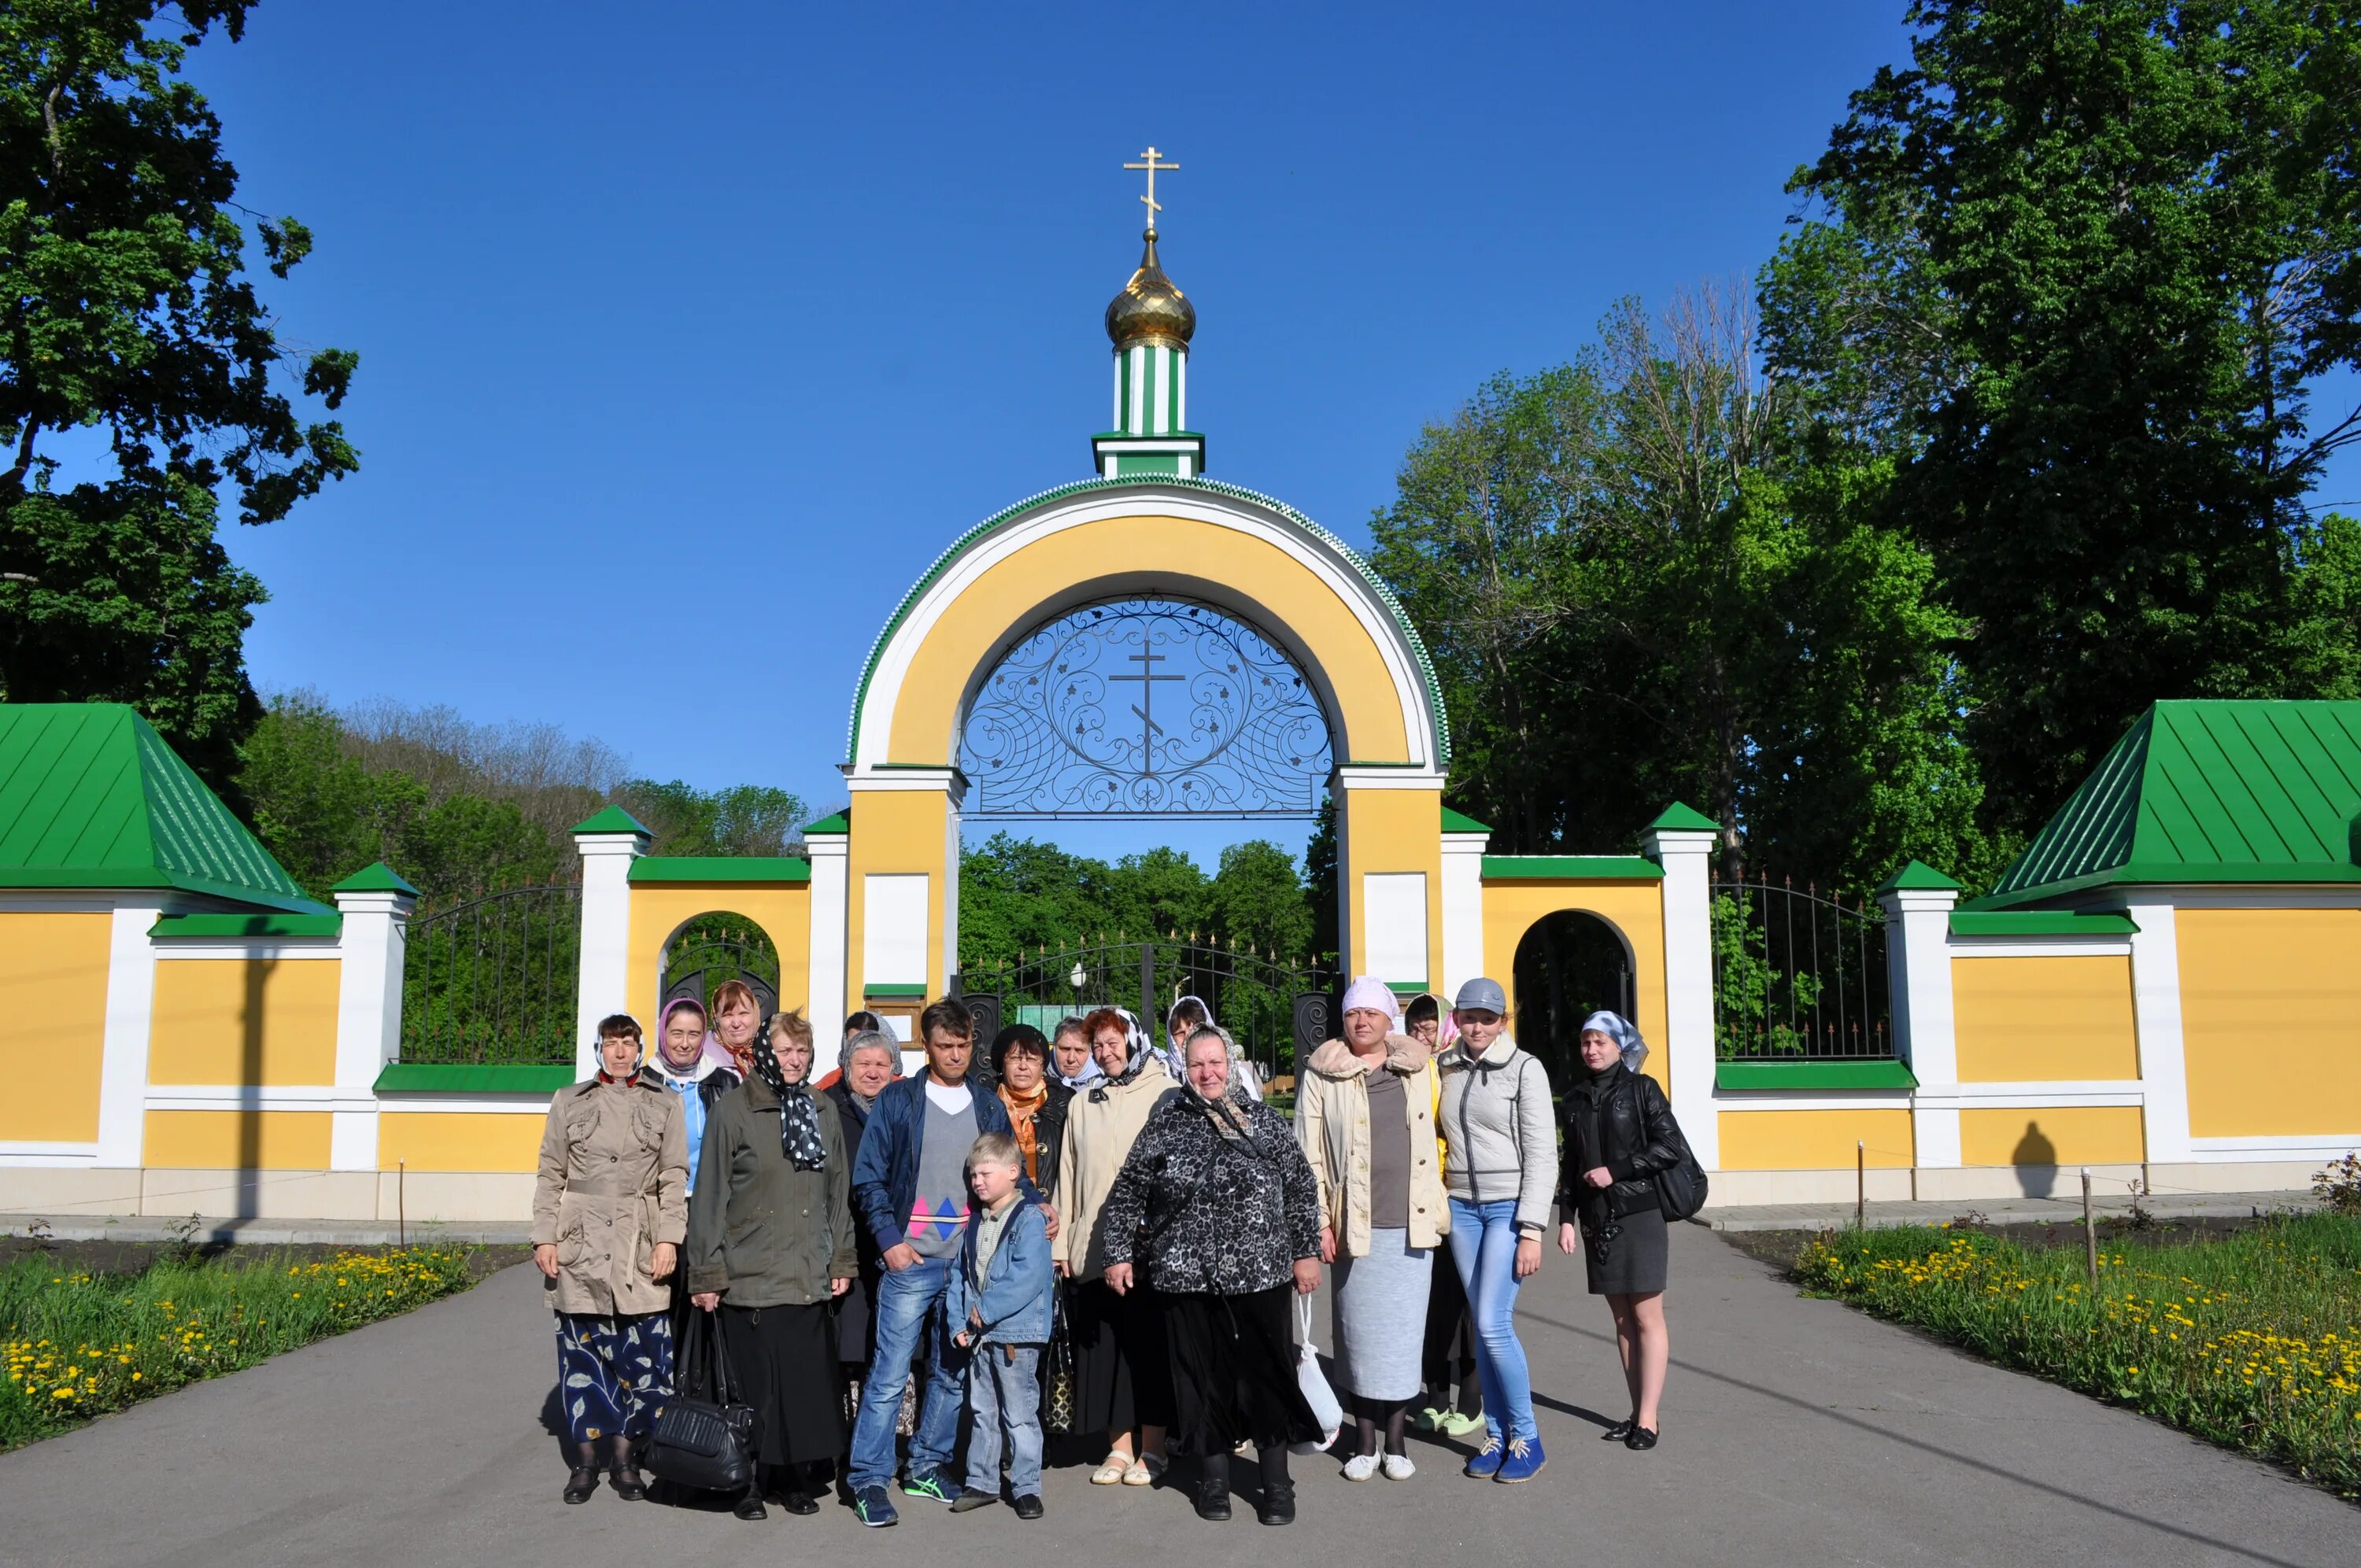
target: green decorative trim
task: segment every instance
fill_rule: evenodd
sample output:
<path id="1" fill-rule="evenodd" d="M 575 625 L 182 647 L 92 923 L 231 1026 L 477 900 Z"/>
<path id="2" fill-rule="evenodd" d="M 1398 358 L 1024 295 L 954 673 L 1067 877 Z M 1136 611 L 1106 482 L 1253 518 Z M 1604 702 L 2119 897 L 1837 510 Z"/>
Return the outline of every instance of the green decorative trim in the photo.
<path id="1" fill-rule="evenodd" d="M 419 896 L 418 890 L 395 872 L 384 861 L 378 861 L 335 884 L 331 891 L 339 893 L 388 892 L 412 897 Z"/>
<path id="2" fill-rule="evenodd" d="M 808 825 L 803 829 L 807 838 L 816 835 L 849 835 L 850 828 L 851 806 L 843 810 Z"/>
<path id="3" fill-rule="evenodd" d="M 161 917 L 149 929 L 149 937 L 162 938 L 335 938 L 341 933 L 342 915 L 243 914 L 193 914 Z"/>
<path id="4" fill-rule="evenodd" d="M 1168 488 L 1202 492 L 1268 508 L 1305 530 L 1356 568 L 1393 616 L 1418 663 L 1437 737 L 1437 768 L 1447 768 L 1451 756 L 1451 737 L 1439 677 L 1426 646 L 1399 599 L 1357 551 L 1301 512 L 1275 499 L 1240 487 L 1202 478 L 1106 479 L 1092 477 L 1041 492 L 994 514 L 961 535 L 940 554 L 901 600 L 870 650 L 858 684 L 848 729 L 847 759 L 857 757 L 861 718 L 868 688 L 886 645 L 928 588 L 971 545 L 1008 521 L 1032 510 L 1082 494 L 1122 488 Z"/>
<path id="5" fill-rule="evenodd" d="M 1653 861 L 1641 856 L 1504 856 L 1482 855 L 1479 874 L 1488 880 L 1576 880 L 1585 881 L 1639 880 L 1662 881 L 1664 870 Z"/>
<path id="6" fill-rule="evenodd" d="M 1400 998 L 1406 998 L 1430 993 L 1430 986 L 1424 979 L 1412 981 L 1409 980 L 1389 980 L 1383 983 Z"/>
<path id="7" fill-rule="evenodd" d="M 569 830 L 574 834 L 631 833 L 653 838 L 652 830 L 620 806 L 609 805 Z"/>
<path id="8" fill-rule="evenodd" d="M 1676 800 L 1648 826 L 1651 829 L 1689 831 L 1719 831 L 1720 825 L 1706 816 Z"/>
<path id="9" fill-rule="evenodd" d="M 791 857 L 667 857 L 645 856 L 633 861 L 627 877 L 631 884 L 697 883 L 807 883 L 811 875 L 808 861 Z"/>
<path id="10" fill-rule="evenodd" d="M 375 1093 L 412 1092 L 467 1094 L 551 1094 L 577 1081 L 577 1070 L 571 1065 L 497 1065 L 395 1063 L 385 1066 L 372 1086 Z"/>
<path id="11" fill-rule="evenodd" d="M 1492 830 L 1489 826 L 1444 806 L 1441 812 L 1441 831 L 1447 833 L 1488 833 Z"/>
<path id="12" fill-rule="evenodd" d="M 2137 933 L 2138 926 L 2127 916 L 2044 911 L 2015 913 L 1956 909 L 1949 915 L 1949 930 L 1955 936 L 2092 937 L 2097 938 L 2126 937 Z"/>
<path id="13" fill-rule="evenodd" d="M 1736 1090 L 1869 1090 L 1916 1089 L 1917 1081 L 1907 1065 L 1898 1060 L 1718 1060 L 1716 1069 L 1716 1088 Z"/>
<path id="14" fill-rule="evenodd" d="M 923 984 L 871 982 L 864 984 L 863 996 L 889 1000 L 912 1000 L 923 998 L 928 994 L 928 988 Z"/>
<path id="15" fill-rule="evenodd" d="M 1959 891 L 1963 887 L 1960 883 L 1913 858 L 1877 889 L 1880 894 L 1899 891 L 1919 890 L 1937 891 Z"/>

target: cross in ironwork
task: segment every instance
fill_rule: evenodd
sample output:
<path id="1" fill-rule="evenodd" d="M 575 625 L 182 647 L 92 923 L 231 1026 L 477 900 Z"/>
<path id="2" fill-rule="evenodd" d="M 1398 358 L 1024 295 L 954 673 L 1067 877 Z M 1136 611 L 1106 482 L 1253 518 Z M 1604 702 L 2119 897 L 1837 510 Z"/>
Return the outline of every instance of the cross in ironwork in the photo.
<path id="1" fill-rule="evenodd" d="M 1156 226 L 1156 216 L 1161 210 L 1154 196 L 1155 178 L 1159 170 L 1178 171 L 1180 166 L 1175 162 L 1159 162 L 1159 153 L 1152 145 L 1142 156 L 1146 162 L 1126 162 L 1124 166 L 1128 170 L 1145 170 L 1147 174 L 1147 193 L 1140 198 L 1148 209 L 1148 226 L 1152 231 Z"/>
<path id="2" fill-rule="evenodd" d="M 1132 712 L 1143 720 L 1142 774 L 1153 774 L 1154 737 L 1162 731 L 1151 718 L 1153 683 L 1159 681 L 1181 681 L 1180 674 L 1155 673 L 1150 666 L 1164 661 L 1165 655 L 1144 652 L 1127 656 L 1130 661 L 1143 665 L 1139 674 L 1108 675 L 1110 681 L 1135 681 L 1143 685 L 1140 702 L 1132 706 Z"/>

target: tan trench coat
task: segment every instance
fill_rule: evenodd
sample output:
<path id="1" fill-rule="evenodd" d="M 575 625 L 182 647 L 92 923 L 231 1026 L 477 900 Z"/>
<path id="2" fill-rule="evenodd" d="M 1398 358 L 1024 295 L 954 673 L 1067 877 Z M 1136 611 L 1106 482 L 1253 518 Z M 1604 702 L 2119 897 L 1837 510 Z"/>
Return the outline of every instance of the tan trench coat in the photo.
<path id="1" fill-rule="evenodd" d="M 1340 1256 L 1367 1256 L 1371 1244 L 1368 1150 L 1373 1135 L 1366 1078 L 1369 1067 L 1343 1039 L 1331 1039 L 1316 1050 L 1299 1077 L 1295 1130 L 1318 1186 L 1322 1223 L 1334 1230 Z M 1407 1134 L 1411 1141 L 1408 1245 L 1416 1249 L 1434 1248 L 1450 1230 L 1433 1117 L 1437 1080 L 1428 1048 L 1411 1036 L 1389 1034 L 1381 1068 L 1404 1078 Z"/>
<path id="2" fill-rule="evenodd" d="M 1129 1084 L 1113 1087 L 1098 1082 L 1076 1091 L 1068 1106 L 1052 1203 L 1060 1215 L 1060 1229 L 1050 1244 L 1052 1263 L 1067 1263 L 1073 1279 L 1087 1280 L 1101 1277 L 1105 1266 L 1104 1238 L 1099 1234 L 1102 1212 L 1111 1188 L 1154 1108 L 1166 1095 L 1176 1092 L 1174 1082 L 1153 1060 Z M 1103 1090 L 1106 1099 L 1094 1100 L 1094 1091 Z"/>
<path id="3" fill-rule="evenodd" d="M 533 1216 L 532 1243 L 558 1246 L 559 1273 L 552 1284 L 550 1305 L 560 1313 L 632 1315 L 668 1310 L 672 1283 L 651 1277 L 653 1247 L 660 1243 L 683 1244 L 686 1232 L 686 1143 L 684 1113 L 677 1097 L 642 1078 L 610 1084 L 595 1078 L 557 1091 L 553 1100 L 541 1148 Z"/>

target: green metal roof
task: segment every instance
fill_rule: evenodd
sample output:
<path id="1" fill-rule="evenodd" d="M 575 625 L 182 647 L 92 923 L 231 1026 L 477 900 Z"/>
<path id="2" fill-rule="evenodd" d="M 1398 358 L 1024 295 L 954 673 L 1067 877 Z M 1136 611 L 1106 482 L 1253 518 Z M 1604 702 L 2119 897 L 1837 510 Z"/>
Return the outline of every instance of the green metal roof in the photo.
<path id="1" fill-rule="evenodd" d="M 1649 826 L 1654 829 L 1693 831 L 1719 831 L 1719 824 L 1682 802 L 1675 801 Z"/>
<path id="2" fill-rule="evenodd" d="M 302 915 L 335 914 L 332 908 L 312 900 L 147 721 L 129 707 L 117 704 L 0 704 L 0 886 L 107 889 L 171 888 Z"/>
<path id="3" fill-rule="evenodd" d="M 627 876 L 632 884 L 665 883 L 802 883 L 810 880 L 809 861 L 795 857 L 650 857 L 635 859 Z"/>
<path id="4" fill-rule="evenodd" d="M 1878 889 L 1878 893 L 1908 890 L 1957 891 L 1963 885 L 1954 879 L 1914 858 L 1886 880 Z"/>
<path id="5" fill-rule="evenodd" d="M 161 917 L 150 927 L 149 936 L 161 938 L 336 938 L 341 934 L 342 915 L 302 915 L 276 913 L 272 914 L 194 914 Z"/>
<path id="6" fill-rule="evenodd" d="M 851 809 L 849 806 L 842 810 L 807 825 L 803 831 L 807 838 L 816 835 L 849 835 Z"/>
<path id="7" fill-rule="evenodd" d="M 1951 935 L 1972 937 L 2085 937 L 2113 938 L 2137 935 L 2138 926 L 2127 916 L 2062 911 L 1999 911 L 1954 909 L 1948 918 Z"/>
<path id="8" fill-rule="evenodd" d="M 609 805 L 569 830 L 574 834 L 616 834 L 628 833 L 652 837 L 652 831 L 620 806 Z"/>
<path id="9" fill-rule="evenodd" d="M 1662 880 L 1664 873 L 1660 865 L 1643 857 L 1543 855 L 1536 856 L 1505 856 L 1487 855 L 1480 857 L 1480 877 L 1495 880 Z"/>
<path id="10" fill-rule="evenodd" d="M 335 884 L 330 891 L 339 893 L 386 892 L 414 897 L 418 896 L 418 890 L 382 861 L 378 861 Z"/>
<path id="11" fill-rule="evenodd" d="M 372 1086 L 377 1092 L 437 1092 L 461 1094 L 550 1094 L 577 1081 L 576 1069 L 566 1065 L 521 1065 L 418 1064 L 395 1062 L 385 1066 Z"/>
<path id="12" fill-rule="evenodd" d="M 1489 833 L 1491 829 L 1489 826 L 1445 806 L 1441 808 L 1441 831 L 1447 833 Z"/>
<path id="13" fill-rule="evenodd" d="M 2361 812 L 2361 701 L 2185 701 L 2157 702 L 2137 720 L 1979 905 L 1987 907 L 2021 904 L 2111 883 L 2361 882 L 2355 856 L 2356 815 Z"/>

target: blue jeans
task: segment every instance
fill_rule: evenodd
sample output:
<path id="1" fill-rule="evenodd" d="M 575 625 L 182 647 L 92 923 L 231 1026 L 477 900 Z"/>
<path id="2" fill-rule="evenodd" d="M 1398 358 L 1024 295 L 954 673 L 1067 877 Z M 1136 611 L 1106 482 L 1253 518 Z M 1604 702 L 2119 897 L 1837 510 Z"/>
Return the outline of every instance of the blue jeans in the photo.
<path id="1" fill-rule="evenodd" d="M 986 1344 L 976 1348 L 968 1371 L 968 1395 L 971 1408 L 967 1490 L 999 1495 L 1002 1438 L 1005 1431 L 1008 1446 L 1008 1492 L 1013 1498 L 1040 1493 L 1044 1438 L 1038 1412 L 1040 1346 Z"/>
<path id="2" fill-rule="evenodd" d="M 890 1484 L 894 1478 L 897 1417 L 921 1334 L 930 1334 L 930 1369 L 908 1455 L 907 1474 L 918 1477 L 948 1465 L 955 1445 L 969 1353 L 953 1344 L 939 1310 L 958 1259 L 923 1257 L 907 1270 L 884 1272 L 877 1283 L 874 1334 L 870 1363 L 851 1443 L 848 1481 L 853 1490 Z"/>
<path id="3" fill-rule="evenodd" d="M 1452 1226 L 1448 1240 L 1467 1299 L 1477 1343 L 1477 1371 L 1484 1398 L 1487 1431 L 1491 1439 L 1516 1438 L 1538 1442 L 1528 1360 L 1514 1328 L 1514 1308 L 1521 1283 L 1514 1275 L 1514 1256 L 1518 1242 L 1514 1199 L 1472 1204 L 1454 1197 L 1449 1201 Z"/>

